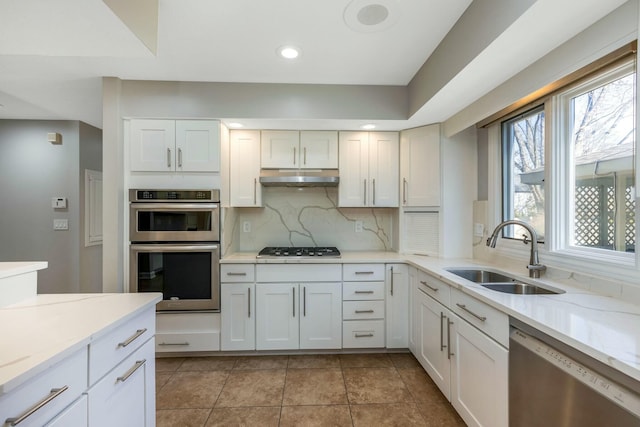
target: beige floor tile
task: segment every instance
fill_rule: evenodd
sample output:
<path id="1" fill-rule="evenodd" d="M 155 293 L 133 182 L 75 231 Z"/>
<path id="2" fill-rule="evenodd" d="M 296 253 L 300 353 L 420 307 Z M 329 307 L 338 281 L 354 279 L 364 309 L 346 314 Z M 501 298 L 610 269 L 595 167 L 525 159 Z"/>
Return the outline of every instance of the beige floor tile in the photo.
<path id="1" fill-rule="evenodd" d="M 408 403 L 413 401 L 411 395 L 397 372 L 395 368 L 347 368 L 343 370 L 347 392 L 348 399 L 351 404 L 386 403 Z"/>
<path id="2" fill-rule="evenodd" d="M 168 372 L 160 372 L 155 374 L 155 385 L 156 393 L 167 383 L 173 374 L 174 373 Z"/>
<path id="3" fill-rule="evenodd" d="M 250 427 L 254 426 L 267 427 L 278 427 L 280 416 L 280 407 L 251 407 L 247 408 L 214 408 L 206 424 L 206 427 L 216 427 L 243 426 Z"/>
<path id="4" fill-rule="evenodd" d="M 212 408 L 230 373 L 223 371 L 202 372 L 179 372 L 175 373 L 156 395 L 156 401 L 157 409 L 205 408 Z"/>
<path id="5" fill-rule="evenodd" d="M 250 370 L 273 369 L 286 369 L 288 362 L 288 356 L 246 356 L 244 357 L 239 357 L 234 367 L 235 370 Z"/>
<path id="6" fill-rule="evenodd" d="M 341 366 L 344 368 L 390 368 L 394 366 L 387 354 L 344 354 L 340 356 Z"/>
<path id="7" fill-rule="evenodd" d="M 399 427 L 418 426 L 426 426 L 427 424 L 414 404 L 401 403 L 403 404 L 386 404 L 364 405 L 353 405 L 350 408 L 354 427 L 385 426 L 395 426 Z"/>
<path id="8" fill-rule="evenodd" d="M 284 393 L 283 405 L 301 405 L 344 404 L 348 404 L 342 371 L 339 369 L 291 369 L 287 371 Z"/>
<path id="9" fill-rule="evenodd" d="M 156 358 L 155 364 L 156 368 L 156 372 L 176 372 L 180 365 L 184 362 L 185 358 L 181 357 L 174 358 L 173 356 L 168 358 Z"/>
<path id="10" fill-rule="evenodd" d="M 391 353 L 388 355 L 391 360 L 393 364 L 396 368 L 417 368 L 422 369 L 421 365 L 413 355 L 409 353 Z"/>
<path id="11" fill-rule="evenodd" d="M 444 398 L 437 386 L 422 368 L 408 368 L 406 369 L 398 368 L 397 371 L 416 402 Z"/>
<path id="12" fill-rule="evenodd" d="M 258 406 L 281 406 L 282 400 L 286 370 L 281 369 L 275 370 L 255 370 L 231 371 L 222 391 L 216 403 L 216 407 L 235 407 Z"/>
<path id="13" fill-rule="evenodd" d="M 156 427 L 203 427 L 211 410 L 212 409 L 170 409 L 168 410 L 158 410 L 156 413 Z"/>
<path id="14" fill-rule="evenodd" d="M 294 355 L 289 357 L 288 368 L 292 369 L 305 368 L 341 368 L 340 359 L 338 355 Z"/>
<path id="15" fill-rule="evenodd" d="M 281 427 L 293 426 L 316 427 L 343 427 L 352 427 L 352 421 L 348 405 L 334 405 L 332 406 L 287 406 L 282 408 L 280 423 Z"/>
<path id="16" fill-rule="evenodd" d="M 465 427 L 466 425 L 448 401 L 442 397 L 441 399 L 435 398 L 431 400 L 416 403 L 417 408 L 425 421 L 427 426 L 432 427 Z"/>
<path id="17" fill-rule="evenodd" d="M 211 357 L 190 357 L 185 359 L 185 360 L 179 368 L 178 371 L 202 371 L 225 370 L 232 370 L 238 358 L 234 357 L 213 356 Z"/>

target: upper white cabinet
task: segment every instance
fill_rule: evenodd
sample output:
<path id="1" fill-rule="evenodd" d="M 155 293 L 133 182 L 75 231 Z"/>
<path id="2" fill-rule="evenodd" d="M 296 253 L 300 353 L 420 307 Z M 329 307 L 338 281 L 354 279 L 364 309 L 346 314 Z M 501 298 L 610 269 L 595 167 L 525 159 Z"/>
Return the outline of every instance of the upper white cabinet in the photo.
<path id="1" fill-rule="evenodd" d="M 333 131 L 262 131 L 261 138 L 261 162 L 262 168 L 281 169 L 333 169 L 338 168 L 338 143 L 337 132 Z"/>
<path id="2" fill-rule="evenodd" d="M 159 120 L 149 119 L 139 120 L 131 120 L 130 133 L 130 171 L 166 172 L 170 171 L 189 172 L 218 172 L 220 168 L 220 126 L 218 121 L 194 120 Z"/>
<path id="3" fill-rule="evenodd" d="M 401 183 L 400 194 L 402 206 L 411 207 L 440 206 L 440 128 L 437 124 L 401 131 L 400 142 L 400 167 Z"/>
<path id="4" fill-rule="evenodd" d="M 230 205 L 234 207 L 254 207 L 262 205 L 262 187 L 259 182 L 260 168 L 260 131 L 254 130 L 230 130 L 230 160 L 229 164 L 230 182 Z"/>
<path id="5" fill-rule="evenodd" d="M 339 195 L 339 207 L 398 207 L 399 143 L 398 132 L 340 132 L 339 141 L 340 174 Z"/>

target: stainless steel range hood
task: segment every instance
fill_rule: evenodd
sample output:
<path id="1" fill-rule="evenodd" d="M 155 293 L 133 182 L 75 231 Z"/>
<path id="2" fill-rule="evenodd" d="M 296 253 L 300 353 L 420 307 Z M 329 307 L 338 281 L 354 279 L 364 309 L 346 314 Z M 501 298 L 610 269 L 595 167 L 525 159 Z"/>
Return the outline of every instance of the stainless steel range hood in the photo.
<path id="1" fill-rule="evenodd" d="M 297 187 L 306 187 L 337 186 L 339 183 L 339 178 L 338 169 L 307 170 L 297 169 L 280 169 L 282 170 L 261 169 L 260 183 L 264 186 Z"/>

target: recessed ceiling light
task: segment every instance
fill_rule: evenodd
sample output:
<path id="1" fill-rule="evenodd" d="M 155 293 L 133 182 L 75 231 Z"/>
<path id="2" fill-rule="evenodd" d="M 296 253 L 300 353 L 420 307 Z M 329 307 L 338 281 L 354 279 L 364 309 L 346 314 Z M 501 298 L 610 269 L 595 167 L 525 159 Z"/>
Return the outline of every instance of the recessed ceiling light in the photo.
<path id="1" fill-rule="evenodd" d="M 397 0 L 352 0 L 347 6 L 344 11 L 343 18 L 348 27 L 357 32 L 366 33 L 378 32 L 388 29 L 396 23 L 400 15 L 400 7 Z"/>
<path id="2" fill-rule="evenodd" d="M 292 46 L 281 46 L 277 51 L 279 56 L 286 59 L 294 59 L 299 57 L 300 53 L 300 49 L 296 47 Z"/>
<path id="3" fill-rule="evenodd" d="M 232 123 L 228 123 L 228 127 L 233 128 L 241 128 L 245 126 L 241 123 L 237 122 L 230 122 Z"/>
<path id="4" fill-rule="evenodd" d="M 376 128 L 376 125 L 372 124 L 366 124 L 361 126 L 361 129 L 366 130 L 371 130 Z"/>

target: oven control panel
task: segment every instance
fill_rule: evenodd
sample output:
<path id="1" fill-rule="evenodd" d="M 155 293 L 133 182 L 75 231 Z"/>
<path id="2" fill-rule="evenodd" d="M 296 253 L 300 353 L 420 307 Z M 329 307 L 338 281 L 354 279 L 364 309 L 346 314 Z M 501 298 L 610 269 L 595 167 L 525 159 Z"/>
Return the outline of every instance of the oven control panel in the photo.
<path id="1" fill-rule="evenodd" d="M 215 189 L 209 190 L 161 190 L 139 189 L 132 189 L 129 192 L 131 202 L 137 202 L 141 201 L 152 202 L 220 202 L 219 190 Z"/>

